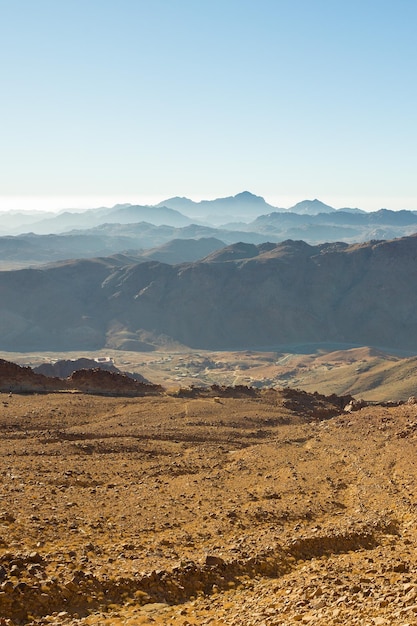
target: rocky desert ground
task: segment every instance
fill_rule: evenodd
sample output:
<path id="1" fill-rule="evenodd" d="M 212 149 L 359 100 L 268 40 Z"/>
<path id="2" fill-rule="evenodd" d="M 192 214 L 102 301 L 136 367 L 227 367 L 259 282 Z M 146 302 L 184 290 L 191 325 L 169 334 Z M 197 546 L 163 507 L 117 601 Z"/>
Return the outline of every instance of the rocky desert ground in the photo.
<path id="1" fill-rule="evenodd" d="M 327 397 L 289 389 L 259 390 L 242 386 L 233 388 L 218 386 L 207 389 L 186 389 L 133 398 L 104 396 L 70 391 L 42 394 L 0 394 L 0 625 L 56 624 L 91 625 L 145 624 L 259 626 L 301 624 L 411 625 L 417 623 L 416 480 L 417 405 L 414 399 L 400 405 L 387 403 L 351 411 L 344 410 L 349 398 Z"/>

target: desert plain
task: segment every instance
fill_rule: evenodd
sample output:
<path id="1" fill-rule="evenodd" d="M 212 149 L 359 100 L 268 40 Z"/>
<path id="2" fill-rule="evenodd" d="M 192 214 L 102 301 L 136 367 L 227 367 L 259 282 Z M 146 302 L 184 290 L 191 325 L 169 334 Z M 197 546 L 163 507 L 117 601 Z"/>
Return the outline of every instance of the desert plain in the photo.
<path id="1" fill-rule="evenodd" d="M 177 389 L 181 386 L 208 386 L 215 384 L 231 386 L 242 385 L 259 388 L 288 387 L 330 395 L 334 393 L 342 396 L 348 394 L 371 401 L 405 400 L 416 393 L 415 373 L 417 366 L 417 358 L 414 352 L 394 351 L 381 348 L 343 344 L 314 344 L 277 346 L 270 350 L 211 351 L 207 350 L 194 350 L 186 347 L 169 344 L 163 349 L 144 352 L 110 349 L 64 352 L 41 351 L 25 353 L 0 351 L 0 359 L 35 368 L 44 364 L 70 360 L 75 362 L 81 358 L 110 360 L 120 371 L 138 373 L 154 384 L 159 384 L 168 390 Z"/>
<path id="2" fill-rule="evenodd" d="M 405 625 L 417 623 L 416 482 L 417 405 L 413 398 L 403 403 L 383 403 L 349 411 L 344 407 L 349 399 L 308 393 L 300 390 L 216 386 L 206 389 L 190 388 L 134 398 L 102 396 L 70 392 L 42 394 L 0 394 L 0 625 L 56 624 L 91 625 L 145 624 L 259 626 L 299 624 Z"/>

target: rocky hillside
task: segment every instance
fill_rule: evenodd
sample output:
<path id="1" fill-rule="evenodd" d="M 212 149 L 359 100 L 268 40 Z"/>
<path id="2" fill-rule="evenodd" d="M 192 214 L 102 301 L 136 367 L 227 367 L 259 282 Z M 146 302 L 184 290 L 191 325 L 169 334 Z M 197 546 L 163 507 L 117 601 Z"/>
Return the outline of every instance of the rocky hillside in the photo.
<path id="1" fill-rule="evenodd" d="M 34 372 L 30 367 L 25 367 L 0 359 L 0 392 L 16 393 L 48 393 L 58 391 L 80 391 L 93 394 L 115 396 L 141 396 L 149 394 L 157 394 L 162 392 L 162 388 L 158 385 L 136 380 L 120 372 L 110 371 L 98 367 L 94 369 L 81 369 L 74 371 L 66 378 L 53 377 Z"/>
<path id="2" fill-rule="evenodd" d="M 122 265 L 112 260 L 100 259 L 68 262 L 41 269 L 0 272 L 0 349 L 27 351 L 39 349 L 64 350 L 118 348 L 143 344 L 143 337 L 149 343 L 168 338 L 175 342 L 200 349 L 234 349 L 327 343 L 379 346 L 394 349 L 417 350 L 417 264 L 417 235 L 396 240 L 350 245 L 340 243 L 313 246 L 301 241 L 287 241 L 279 244 L 233 245 L 198 262 L 173 266 L 153 261 L 137 264 Z"/>
<path id="3" fill-rule="evenodd" d="M 35 373 L 51 377 L 67 378 L 75 372 L 79 370 L 86 370 L 99 369 L 104 370 L 118 374 L 124 374 L 135 380 L 146 383 L 149 382 L 141 374 L 137 373 L 123 372 L 114 365 L 113 361 L 109 360 L 99 360 L 82 357 L 77 359 L 64 359 L 58 360 L 52 363 L 48 362 L 45 362 L 38 366 L 32 368 Z"/>
<path id="4" fill-rule="evenodd" d="M 409 626 L 416 624 L 417 605 L 416 503 L 417 469 L 415 461 L 417 430 L 417 405 L 415 399 L 400 406 L 366 407 L 354 412 L 341 412 L 342 401 L 289 390 L 232 390 L 220 387 L 208 391 L 135 398 L 120 398 L 78 393 L 24 394 L 3 395 L 0 400 L 0 626 L 136 626 L 140 624 L 158 626 L 283 626 L 301 624 L 320 626 Z"/>

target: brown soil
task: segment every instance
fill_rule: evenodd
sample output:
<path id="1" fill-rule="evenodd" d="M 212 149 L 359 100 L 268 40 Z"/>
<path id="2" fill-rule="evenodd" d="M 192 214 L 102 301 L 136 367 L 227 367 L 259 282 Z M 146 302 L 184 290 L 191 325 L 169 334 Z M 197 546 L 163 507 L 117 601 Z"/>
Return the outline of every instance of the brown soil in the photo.
<path id="1" fill-rule="evenodd" d="M 241 388 L 236 394 L 220 387 L 210 391 L 130 398 L 103 397 L 69 392 L 37 395 L 0 394 L 0 624 L 31 624 L 134 625 L 138 624 L 282 626 L 295 623 L 320 625 L 345 624 L 417 624 L 416 479 L 417 404 L 367 407 L 352 413 L 340 412 L 343 402 L 291 391 L 258 391 Z"/>

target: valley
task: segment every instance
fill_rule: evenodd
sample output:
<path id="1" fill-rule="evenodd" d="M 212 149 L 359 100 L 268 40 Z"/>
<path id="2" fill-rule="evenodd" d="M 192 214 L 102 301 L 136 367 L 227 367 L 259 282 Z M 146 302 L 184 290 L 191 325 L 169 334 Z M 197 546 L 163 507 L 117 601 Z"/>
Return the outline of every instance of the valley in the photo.
<path id="1" fill-rule="evenodd" d="M 415 264 L 417 253 L 414 212 L 377 212 L 368 216 L 356 209 L 337 211 L 316 200 L 297 204 L 293 211 L 278 210 L 246 192 L 210 205 L 174 198 L 160 207 L 121 205 L 80 215 L 65 213 L 34 224 L 35 233 L 0 236 L 0 360 L 0 573 L 0 626 L 164 626 L 288 626 L 298 624 L 362 626 L 411 625 L 417 618 L 416 500 L 417 470 L 414 458 L 417 427 L 416 375 L 417 355 Z M 247 222 L 235 224 L 197 224 L 177 211 L 184 205 L 195 211 L 241 210 L 247 204 Z M 310 241 L 283 240 L 283 234 L 303 235 Z M 50 374 L 35 371 L 48 363 Z M 155 216 L 155 225 L 138 221 Z M 379 239 L 357 243 L 374 233 Z"/>
<path id="2" fill-rule="evenodd" d="M 169 389 L 193 386 L 208 386 L 215 384 L 230 386 L 243 385 L 257 388 L 284 387 L 298 388 L 311 393 L 315 391 L 324 394 L 350 395 L 370 401 L 394 401 L 405 400 L 416 393 L 417 381 L 416 377 L 417 357 L 364 347 L 339 347 L 298 346 L 297 352 L 275 351 L 247 351 L 229 352 L 195 351 L 183 348 L 139 352 L 110 350 L 69 352 L 42 352 L 28 353 L 0 352 L 0 358 L 35 368 L 44 363 L 66 359 L 75 360 L 80 358 L 110 359 L 120 371 L 135 372 L 152 382 Z"/>
<path id="3" fill-rule="evenodd" d="M 0 1 L 2 58 L 0 228 L 0 626 L 417 626 L 417 90 L 416 1 L 392 2 L 124 0 Z"/>

